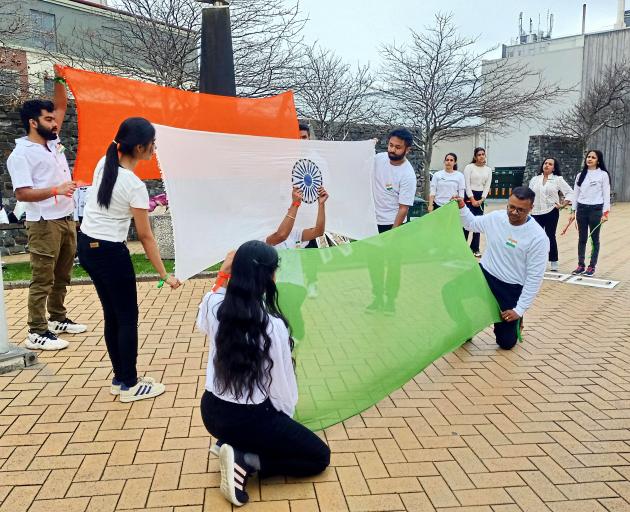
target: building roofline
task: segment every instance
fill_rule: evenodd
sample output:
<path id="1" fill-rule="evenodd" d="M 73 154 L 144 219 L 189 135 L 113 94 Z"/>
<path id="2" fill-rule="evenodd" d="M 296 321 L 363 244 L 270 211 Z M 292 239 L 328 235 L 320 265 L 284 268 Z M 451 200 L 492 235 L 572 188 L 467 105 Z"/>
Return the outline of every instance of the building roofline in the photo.
<path id="1" fill-rule="evenodd" d="M 581 37 L 585 37 L 599 35 L 608 33 L 621 31 L 630 29 L 630 27 L 625 27 L 623 28 L 616 28 L 594 31 L 596 32 L 588 32 L 569 35 L 553 38 L 541 39 L 541 40 L 522 43 L 510 44 L 504 44 L 505 48 L 514 48 L 527 46 L 532 45 L 557 41 L 560 41 L 564 39 L 576 39 Z"/>

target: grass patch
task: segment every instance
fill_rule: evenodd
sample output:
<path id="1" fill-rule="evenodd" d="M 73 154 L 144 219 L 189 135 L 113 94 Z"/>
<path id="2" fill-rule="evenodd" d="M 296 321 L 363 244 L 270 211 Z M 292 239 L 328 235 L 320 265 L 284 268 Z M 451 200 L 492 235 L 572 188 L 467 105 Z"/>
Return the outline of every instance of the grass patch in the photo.
<path id="1" fill-rule="evenodd" d="M 3 279 L 5 282 L 18 281 L 30 281 L 31 277 L 31 268 L 29 262 L 21 262 L 19 263 L 7 263 L 6 268 L 3 272 Z M 142 274 L 157 275 L 153 267 L 144 254 L 132 254 L 131 257 L 136 275 Z M 89 277 L 86 271 L 79 265 L 73 267 L 72 278 L 80 278 Z M 164 263 L 167 272 L 172 273 L 174 266 L 174 260 L 165 260 Z M 213 271 L 220 269 L 221 263 L 218 263 L 206 270 Z"/>

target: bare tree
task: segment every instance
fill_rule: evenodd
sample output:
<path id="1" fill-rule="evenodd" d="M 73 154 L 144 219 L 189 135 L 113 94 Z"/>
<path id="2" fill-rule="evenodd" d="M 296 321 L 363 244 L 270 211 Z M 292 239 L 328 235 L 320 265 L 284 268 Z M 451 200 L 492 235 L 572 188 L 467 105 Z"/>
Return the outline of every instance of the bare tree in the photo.
<path id="1" fill-rule="evenodd" d="M 549 129 L 550 134 L 575 138 L 579 140 L 585 152 L 589 141 L 601 130 L 605 128 L 619 129 L 630 124 L 630 62 L 621 62 L 606 67 L 584 87 L 584 92 L 580 100 L 554 120 Z"/>
<path id="2" fill-rule="evenodd" d="M 314 122 L 314 130 L 317 137 L 325 140 L 346 139 L 350 126 L 374 121 L 376 110 L 373 88 L 374 80 L 368 66 L 359 65 L 354 69 L 331 51 L 314 45 L 306 50 L 301 66 L 296 70 L 298 76 L 294 79 L 296 91 L 296 107 L 299 115 Z"/>
<path id="3" fill-rule="evenodd" d="M 119 10 L 113 15 L 111 27 L 106 30 L 92 31 L 77 30 L 73 37 L 62 42 L 57 52 L 66 56 L 64 60 L 71 65 L 138 79 L 157 84 L 189 90 L 199 90 L 199 56 L 201 40 L 201 4 L 195 0 L 116 0 L 114 5 Z M 268 95 L 279 91 L 287 86 L 285 78 L 299 57 L 301 45 L 301 31 L 306 20 L 301 16 L 298 3 L 287 5 L 281 0 L 233 0 L 230 4 L 237 92 L 241 95 L 254 97 Z"/>
<path id="4" fill-rule="evenodd" d="M 380 48 L 384 63 L 381 73 L 383 98 L 394 114 L 388 121 L 403 124 L 421 135 L 418 145 L 422 152 L 424 183 L 428 183 L 431 157 L 434 145 L 440 141 L 459 138 L 473 128 L 482 128 L 499 134 L 514 123 L 541 118 L 542 109 L 567 91 L 545 82 L 540 74 L 519 62 L 503 59 L 492 61 L 483 61 L 494 48 L 479 52 L 474 49 L 477 39 L 462 36 L 453 21 L 453 15 L 437 13 L 434 25 L 420 33 L 411 30 L 411 43 L 402 45 L 386 45 Z M 428 186 L 424 192 L 428 197 Z"/>

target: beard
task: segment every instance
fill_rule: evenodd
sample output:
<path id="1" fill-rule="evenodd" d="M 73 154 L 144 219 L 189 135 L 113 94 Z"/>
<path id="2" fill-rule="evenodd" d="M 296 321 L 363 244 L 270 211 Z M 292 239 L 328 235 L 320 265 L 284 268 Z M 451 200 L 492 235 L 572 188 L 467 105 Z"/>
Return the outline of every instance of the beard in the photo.
<path id="1" fill-rule="evenodd" d="M 57 137 L 57 132 L 55 131 L 44 128 L 42 125 L 38 124 L 36 128 L 37 133 L 46 140 L 49 141 L 55 140 Z"/>
<path id="2" fill-rule="evenodd" d="M 388 152 L 388 156 L 391 162 L 392 161 L 400 161 L 404 159 L 405 158 L 405 154 L 399 155 L 392 153 Z"/>

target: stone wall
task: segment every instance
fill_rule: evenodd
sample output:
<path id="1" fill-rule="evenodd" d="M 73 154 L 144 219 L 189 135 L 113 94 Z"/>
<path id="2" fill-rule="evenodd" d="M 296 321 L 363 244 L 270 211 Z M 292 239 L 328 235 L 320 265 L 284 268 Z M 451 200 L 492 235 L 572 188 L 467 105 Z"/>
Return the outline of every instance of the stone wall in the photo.
<path id="1" fill-rule="evenodd" d="M 547 136 L 539 135 L 541 136 L 530 136 L 523 184 L 527 185 L 532 177 L 539 173 L 541 164 L 545 158 L 554 157 L 559 161 L 562 174 L 567 183 L 572 186 L 575 180 L 575 176 L 581 171 L 583 164 L 583 154 L 581 144 L 576 140 L 571 138 Z"/>

